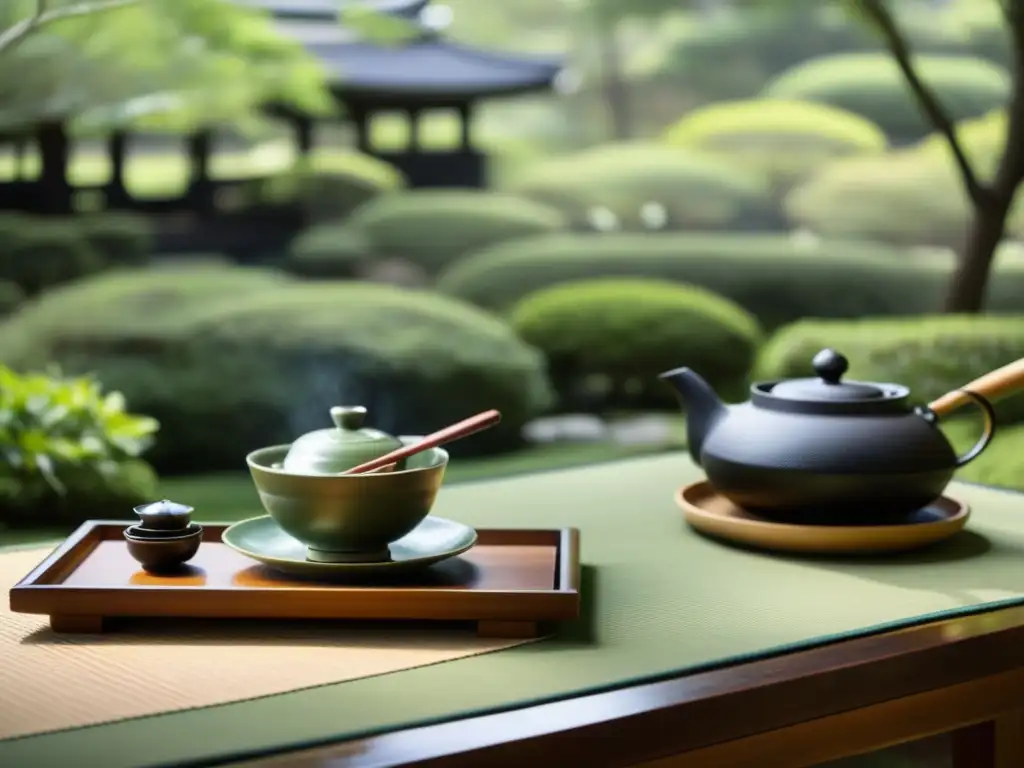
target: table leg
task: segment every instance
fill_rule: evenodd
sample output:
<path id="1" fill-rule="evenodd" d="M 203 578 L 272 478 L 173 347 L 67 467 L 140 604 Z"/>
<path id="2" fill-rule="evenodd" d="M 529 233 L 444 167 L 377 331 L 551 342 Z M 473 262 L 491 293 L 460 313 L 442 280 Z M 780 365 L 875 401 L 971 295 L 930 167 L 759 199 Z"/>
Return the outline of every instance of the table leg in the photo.
<path id="1" fill-rule="evenodd" d="M 952 735 L 953 749 L 953 768 L 1017 768 L 1024 765 L 1024 710 L 1016 710 L 1002 715 L 994 720 L 981 723 L 955 731 Z"/>
<path id="2" fill-rule="evenodd" d="M 59 633 L 103 633 L 103 617 L 92 615 L 56 614 L 50 616 L 50 626 L 53 631 Z"/>

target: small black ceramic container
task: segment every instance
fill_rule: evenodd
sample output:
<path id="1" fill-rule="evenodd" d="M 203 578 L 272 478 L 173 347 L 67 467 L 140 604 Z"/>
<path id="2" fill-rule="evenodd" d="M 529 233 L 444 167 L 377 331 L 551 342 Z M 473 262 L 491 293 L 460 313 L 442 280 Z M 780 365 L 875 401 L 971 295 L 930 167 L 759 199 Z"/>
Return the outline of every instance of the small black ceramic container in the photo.
<path id="1" fill-rule="evenodd" d="M 125 529 L 124 535 L 129 553 L 147 571 L 155 573 L 164 573 L 176 570 L 193 558 L 198 552 L 202 540 L 203 528 L 193 522 L 184 530 L 169 536 L 170 532 L 146 530 L 140 526 L 131 526 Z"/>

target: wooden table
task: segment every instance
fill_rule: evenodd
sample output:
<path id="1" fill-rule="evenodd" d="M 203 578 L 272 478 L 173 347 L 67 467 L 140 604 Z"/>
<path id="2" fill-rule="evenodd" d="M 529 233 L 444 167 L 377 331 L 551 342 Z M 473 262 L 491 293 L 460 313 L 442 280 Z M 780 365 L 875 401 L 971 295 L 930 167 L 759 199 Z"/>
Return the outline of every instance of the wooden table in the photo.
<path id="1" fill-rule="evenodd" d="M 950 732 L 953 768 L 1021 768 L 1024 764 L 1024 608 L 1014 608 L 934 623 L 699 674 L 470 719 L 466 719 L 230 765 L 262 767 L 327 768 L 409 765 L 449 768 L 521 768 L 525 766 L 639 766 L 651 768 L 800 768 Z"/>

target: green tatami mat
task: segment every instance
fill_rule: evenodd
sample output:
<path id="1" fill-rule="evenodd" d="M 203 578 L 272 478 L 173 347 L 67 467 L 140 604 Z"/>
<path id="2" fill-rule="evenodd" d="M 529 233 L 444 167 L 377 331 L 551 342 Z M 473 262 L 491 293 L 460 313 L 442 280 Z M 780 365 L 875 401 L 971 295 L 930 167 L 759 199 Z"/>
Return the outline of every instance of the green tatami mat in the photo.
<path id="1" fill-rule="evenodd" d="M 705 540 L 687 529 L 672 499 L 674 489 L 701 476 L 683 453 L 534 476 L 459 486 L 443 491 L 435 512 L 481 527 L 579 527 L 585 572 L 585 617 L 555 639 L 503 652 L 252 701 L 21 739 L 0 743 L 0 765 L 24 766 L 72 764 L 79 768 L 175 764 L 393 728 L 627 682 L 640 678 L 738 661 L 947 614 L 975 611 L 1024 597 L 1024 496 L 957 484 L 948 491 L 973 505 L 967 532 L 925 553 L 873 560 L 816 560 L 751 553 Z"/>

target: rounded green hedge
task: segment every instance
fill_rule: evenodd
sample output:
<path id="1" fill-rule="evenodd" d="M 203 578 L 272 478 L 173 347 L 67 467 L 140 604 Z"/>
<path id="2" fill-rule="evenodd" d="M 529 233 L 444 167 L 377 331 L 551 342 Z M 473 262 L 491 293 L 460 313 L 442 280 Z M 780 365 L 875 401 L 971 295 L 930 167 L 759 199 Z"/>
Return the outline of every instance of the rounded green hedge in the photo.
<path id="1" fill-rule="evenodd" d="M 371 250 L 368 237 L 359 229 L 344 223 L 340 224 L 324 224 L 312 227 L 299 235 L 290 245 L 284 267 L 289 273 L 308 278 L 346 279 L 358 276 L 370 258 Z"/>
<path id="2" fill-rule="evenodd" d="M 609 228 L 630 231 L 641 231 L 654 228 L 645 221 L 643 210 L 648 203 L 660 206 L 666 215 L 665 229 L 714 229 L 773 220 L 774 210 L 767 180 L 762 174 L 741 167 L 713 154 L 656 144 L 628 143 L 603 145 L 578 153 L 537 164 L 507 186 L 508 190 L 551 205 L 565 212 L 577 229 L 601 229 L 600 221 L 594 219 L 593 211 L 602 209 L 611 213 L 615 220 Z"/>
<path id="3" fill-rule="evenodd" d="M 762 92 L 763 97 L 817 101 L 859 114 L 880 126 L 892 140 L 902 142 L 922 137 L 934 129 L 916 103 L 893 57 L 887 52 L 823 56 L 798 64 L 771 81 Z M 983 60 L 965 56 L 918 56 L 915 63 L 922 80 L 929 84 L 954 120 L 977 117 L 1005 104 L 1009 94 L 1009 76 L 1005 69 Z"/>
<path id="4" fill-rule="evenodd" d="M 155 233 L 151 219 L 146 216 L 123 213 L 104 213 L 77 216 L 72 223 L 75 228 L 107 267 L 142 266 L 151 262 L 155 240 Z"/>
<path id="5" fill-rule="evenodd" d="M 719 153 L 768 176 L 775 188 L 788 188 L 793 182 L 838 156 L 880 153 L 887 145 L 885 134 L 873 123 L 854 113 L 819 103 L 770 99 L 753 99 L 710 104 L 690 112 L 665 132 L 664 139 L 670 145 Z"/>
<path id="6" fill-rule="evenodd" d="M 0 318 L 12 313 L 22 302 L 24 298 L 24 292 L 14 283 L 0 281 Z"/>
<path id="7" fill-rule="evenodd" d="M 567 283 L 538 291 L 524 298 L 511 313 L 511 323 L 521 338 L 544 353 L 564 405 L 575 406 L 574 398 L 591 387 L 603 390 L 605 406 L 636 407 L 675 402 L 668 388 L 656 378 L 659 373 L 684 364 L 696 368 L 727 395 L 741 395 L 763 334 L 753 316 L 732 302 L 703 289 L 660 280 L 608 278 Z"/>
<path id="8" fill-rule="evenodd" d="M 960 249 L 970 222 L 971 210 L 960 177 L 944 147 L 929 140 L 917 148 L 871 157 L 845 159 L 829 165 L 792 190 L 785 198 L 784 209 L 791 222 L 827 237 L 868 239 L 898 245 L 930 245 Z M 1007 231 L 1012 234 L 1024 233 L 1024 201 L 1023 197 L 1015 206 L 1007 222 Z M 979 156 L 985 150 L 978 145 Z"/>
<path id="9" fill-rule="evenodd" d="M 315 223 L 337 221 L 348 216 L 361 205 L 381 195 L 405 188 L 405 179 L 399 170 L 387 162 L 363 153 L 333 151 L 323 156 L 318 156 L 298 165 L 290 172 L 258 180 L 252 184 L 251 202 L 255 204 L 266 203 L 294 202 L 302 207 L 308 221 Z"/>
<path id="10" fill-rule="evenodd" d="M 63 346 L 74 348 L 79 344 L 114 342 L 134 347 L 143 356 L 148 349 L 161 350 L 173 339 L 185 334 L 196 315 L 215 305 L 249 300 L 254 294 L 275 292 L 292 283 L 291 278 L 277 271 L 216 264 L 190 265 L 161 265 L 150 268 L 103 273 L 48 291 L 39 300 L 26 304 L 0 327 L 0 360 L 20 369 L 45 368 Z"/>
<path id="11" fill-rule="evenodd" d="M 843 321 L 805 320 L 780 329 L 763 349 L 757 365 L 757 376 L 763 379 L 814 376 L 810 360 L 821 348 L 832 347 L 843 353 L 851 362 L 847 379 L 900 383 L 910 387 L 916 401 L 926 403 L 992 370 L 1024 357 L 1024 316 L 946 316 Z M 996 405 L 1000 422 L 1024 421 L 1024 398 L 1017 394 Z M 973 409 L 964 407 L 964 415 Z"/>
<path id="12" fill-rule="evenodd" d="M 0 280 L 17 284 L 26 295 L 35 295 L 46 289 L 100 271 L 104 265 L 102 258 L 80 233 L 74 220 L 44 219 L 16 214 L 0 214 Z"/>
<path id="13" fill-rule="evenodd" d="M 619 234 L 550 236 L 506 244 L 474 253 L 439 277 L 439 291 L 501 313 L 532 292 L 557 284 L 595 277 L 653 277 L 697 285 L 731 299 L 755 315 L 767 329 L 804 317 L 856 317 L 864 315 L 918 314 L 938 311 L 950 276 L 950 264 L 908 258 L 904 251 L 873 243 L 832 241 L 809 245 L 778 235 L 651 235 Z M 1010 262 L 999 266 L 989 293 L 988 308 L 999 311 L 1024 311 L 1024 266 Z"/>
<path id="14" fill-rule="evenodd" d="M 408 260 L 432 274 L 473 250 L 493 244 L 565 228 L 567 223 L 558 211 L 536 202 L 512 195 L 474 190 L 444 190 L 426 189 L 398 193 L 381 197 L 361 207 L 348 219 L 347 224 L 365 235 L 375 256 Z"/>
<path id="15" fill-rule="evenodd" d="M 962 241 L 968 221 L 968 206 L 965 195 L 956 178 L 938 163 L 919 162 L 908 153 L 891 153 L 878 157 L 849 159 L 830 165 L 795 188 L 785 198 L 784 209 L 791 222 L 826 237 L 860 238 L 899 245 L 959 246 Z"/>
<path id="16" fill-rule="evenodd" d="M 455 453 L 497 451 L 518 445 L 521 426 L 549 405 L 551 395 L 541 354 L 521 342 L 504 322 L 473 307 L 432 294 L 369 284 L 272 282 L 252 269 L 206 271 L 207 283 L 221 283 L 202 298 L 182 285 L 201 285 L 204 274 L 192 272 L 163 276 L 164 306 L 158 299 L 161 284 L 146 273 L 101 276 L 47 295 L 0 327 L 0 358 L 19 370 L 43 360 L 59 363 L 67 372 L 94 371 L 105 385 L 124 393 L 135 411 L 155 417 L 161 424 L 159 440 L 146 457 L 162 472 L 207 471 L 244 468 L 244 453 L 257 447 L 290 441 L 306 431 L 329 426 L 328 408 L 345 403 L 367 405 L 373 425 L 398 434 L 424 433 L 489 407 L 503 411 L 503 425 L 453 447 Z M 222 289 L 235 278 L 239 286 L 249 280 L 249 289 L 228 293 Z M 91 312 L 104 319 L 80 323 Z"/>

